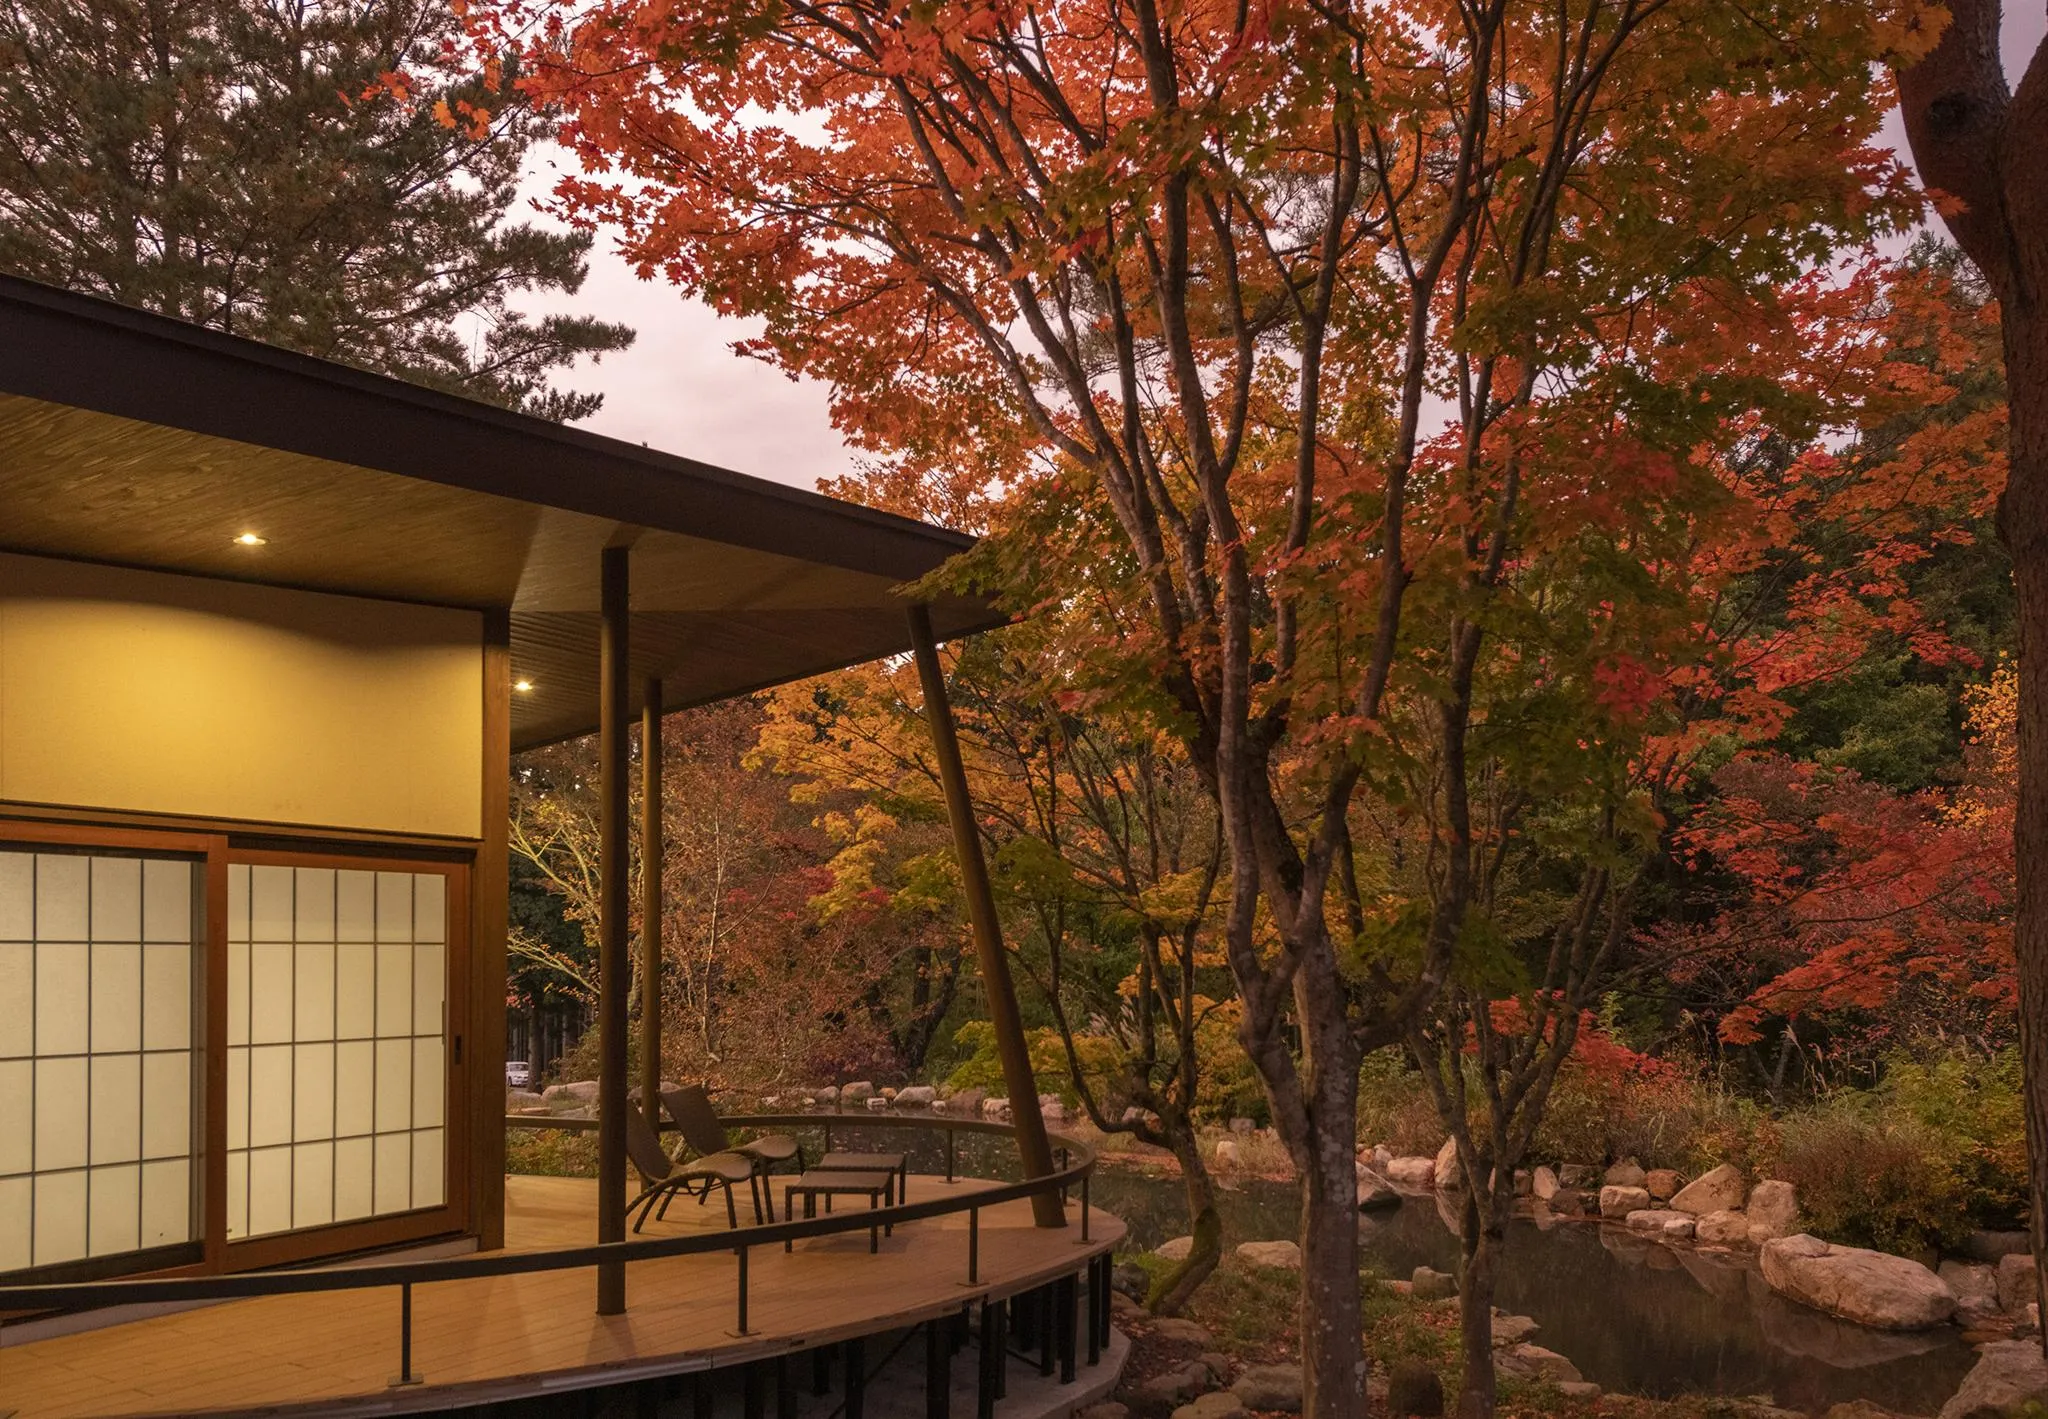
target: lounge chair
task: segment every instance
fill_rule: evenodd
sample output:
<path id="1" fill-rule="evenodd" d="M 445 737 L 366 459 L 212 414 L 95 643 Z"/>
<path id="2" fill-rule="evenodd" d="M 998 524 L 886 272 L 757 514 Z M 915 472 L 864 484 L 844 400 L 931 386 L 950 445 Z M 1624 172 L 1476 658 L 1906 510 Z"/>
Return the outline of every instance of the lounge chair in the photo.
<path id="1" fill-rule="evenodd" d="M 731 1186 L 744 1180 L 749 1186 L 757 1225 L 762 1221 L 755 1161 L 732 1151 L 715 1152 L 681 1164 L 666 1155 L 658 1136 L 638 1109 L 627 1109 L 627 1154 L 643 1181 L 643 1191 L 628 1204 L 627 1216 L 639 1212 L 632 1229 L 640 1233 L 649 1214 L 664 1217 L 668 1206 L 679 1192 L 696 1197 L 701 1204 L 715 1187 L 724 1189 L 730 1227 L 739 1226 Z"/>
<path id="2" fill-rule="evenodd" d="M 730 1143 L 725 1127 L 702 1086 L 685 1086 L 660 1091 L 664 1108 L 675 1122 L 690 1149 L 706 1157 L 728 1151 L 735 1152 L 751 1160 L 758 1175 L 766 1176 L 776 1165 L 793 1162 L 797 1173 L 803 1173 L 805 1165 L 800 1144 L 786 1135 L 767 1135 L 736 1147 Z"/>

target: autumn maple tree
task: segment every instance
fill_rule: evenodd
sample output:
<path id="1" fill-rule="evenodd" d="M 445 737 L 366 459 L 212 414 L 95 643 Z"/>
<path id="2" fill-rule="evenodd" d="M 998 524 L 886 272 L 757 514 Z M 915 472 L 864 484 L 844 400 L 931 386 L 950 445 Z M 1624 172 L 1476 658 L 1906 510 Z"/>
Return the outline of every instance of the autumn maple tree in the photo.
<path id="1" fill-rule="evenodd" d="M 1698 486 L 1685 435 L 1741 416 L 1766 388 L 1682 354 L 1685 340 L 1768 313 L 1786 281 L 1900 219 L 1901 174 L 1869 144 L 1879 102 L 1870 62 L 1915 40 L 1897 8 L 1647 0 L 1555 6 L 1274 3 L 1157 8 L 1147 0 L 900 7 L 881 0 L 602 0 L 575 4 L 498 0 L 479 28 L 523 53 L 528 91 L 565 113 L 562 135 L 585 167 L 557 196 L 580 221 L 610 223 L 640 266 L 766 325 L 753 352 L 829 383 L 848 433 L 897 467 L 962 468 L 1071 503 L 1088 554 L 1040 593 L 1103 597 L 1114 638 L 1075 654 L 1076 689 L 1141 705 L 1178 739 L 1216 805 L 1230 867 L 1222 940 L 1241 999 L 1240 1034 L 1304 1183 L 1301 1331 L 1308 1413 L 1335 1417 L 1364 1411 L 1353 1160 L 1359 1063 L 1365 1051 L 1401 1040 L 1435 999 L 1472 931 L 1476 877 L 1495 848 L 1475 816 L 1474 698 L 1528 582 L 1572 583 L 1611 531 L 1585 510 L 1640 509 Z M 1352 808 L 1360 792 L 1390 793 L 1427 761 L 1429 837 L 1410 931 L 1382 939 L 1362 932 Z M 1612 425 L 1655 412 L 1654 458 L 1594 458 Z M 1624 702 L 1641 675 L 1619 654 L 1597 671 Z"/>

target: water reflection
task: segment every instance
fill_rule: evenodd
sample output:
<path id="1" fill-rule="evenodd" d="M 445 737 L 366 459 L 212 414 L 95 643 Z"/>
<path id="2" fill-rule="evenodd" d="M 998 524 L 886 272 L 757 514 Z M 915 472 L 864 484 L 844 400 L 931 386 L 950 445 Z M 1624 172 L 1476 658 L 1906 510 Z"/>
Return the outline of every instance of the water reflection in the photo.
<path id="1" fill-rule="evenodd" d="M 1852 1326 L 1784 1301 L 1765 1287 L 1748 1257 L 1668 1248 L 1614 1227 L 1548 1218 L 1514 1223 L 1498 1303 L 1503 1310 L 1530 1315 L 1542 1324 L 1537 1341 L 1570 1357 L 1588 1379 L 1616 1391 L 1664 1397 L 1685 1393 L 1770 1396 L 1781 1406 L 1818 1414 L 1836 1403 L 1863 1397 L 1907 1414 L 1933 1414 L 1953 1394 L 1975 1358 L 1952 1325 L 1914 1334 L 1889 1334 Z M 1417 1264 L 1453 1270 L 1457 1251 L 1453 1213 L 1436 1198 L 1411 1198 L 1398 1210 L 1360 1217 L 1359 1230 L 1368 1265 L 1387 1275 L 1406 1276 Z M 1129 1223 L 1134 1246 L 1150 1247 L 1186 1230 L 1179 1181 L 1103 1169 L 1094 1183 L 1094 1199 Z M 1253 1182 L 1224 1193 L 1220 1201 L 1227 1240 L 1292 1237 L 1297 1229 L 1298 1195 L 1294 1186 Z"/>

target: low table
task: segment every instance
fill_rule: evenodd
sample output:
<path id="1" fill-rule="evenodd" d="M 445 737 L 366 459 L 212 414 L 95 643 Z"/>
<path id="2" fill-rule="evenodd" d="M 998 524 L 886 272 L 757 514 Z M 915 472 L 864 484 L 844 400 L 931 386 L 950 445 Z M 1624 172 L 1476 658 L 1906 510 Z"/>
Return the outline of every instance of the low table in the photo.
<path id="1" fill-rule="evenodd" d="M 818 1162 L 812 1165 L 812 1171 L 851 1171 L 864 1172 L 879 1171 L 895 1173 L 898 1180 L 895 1195 L 896 1202 L 907 1202 L 907 1157 L 903 1153 L 871 1152 L 827 1151 Z"/>
<path id="2" fill-rule="evenodd" d="M 800 1192 L 804 1197 L 804 1217 L 811 1218 L 817 1216 L 817 1198 L 825 1196 L 827 1213 L 831 1212 L 831 1199 L 835 1194 L 867 1195 L 871 1212 L 880 1206 L 893 1205 L 897 1176 L 894 1171 L 871 1171 L 844 1169 L 812 1169 L 785 1184 L 784 1221 L 794 1220 L 794 1200 Z M 870 1252 L 878 1252 L 878 1228 L 870 1225 Z M 785 1241 L 785 1252 L 793 1251 L 793 1242 Z"/>

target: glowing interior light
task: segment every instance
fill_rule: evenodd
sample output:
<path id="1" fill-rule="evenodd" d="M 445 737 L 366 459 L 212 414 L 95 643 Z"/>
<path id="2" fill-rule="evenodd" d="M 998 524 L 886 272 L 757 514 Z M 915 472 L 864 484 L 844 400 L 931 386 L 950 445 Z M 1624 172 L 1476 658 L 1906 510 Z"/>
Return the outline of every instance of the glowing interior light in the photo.
<path id="1" fill-rule="evenodd" d="M 531 692 L 534 688 L 533 684 L 530 680 L 520 679 L 513 683 L 513 690 L 523 693 Z"/>
<path id="2" fill-rule="evenodd" d="M 248 547 L 258 547 L 266 544 L 267 539 L 252 531 L 246 531 L 236 536 L 233 540 L 237 545 Z"/>

